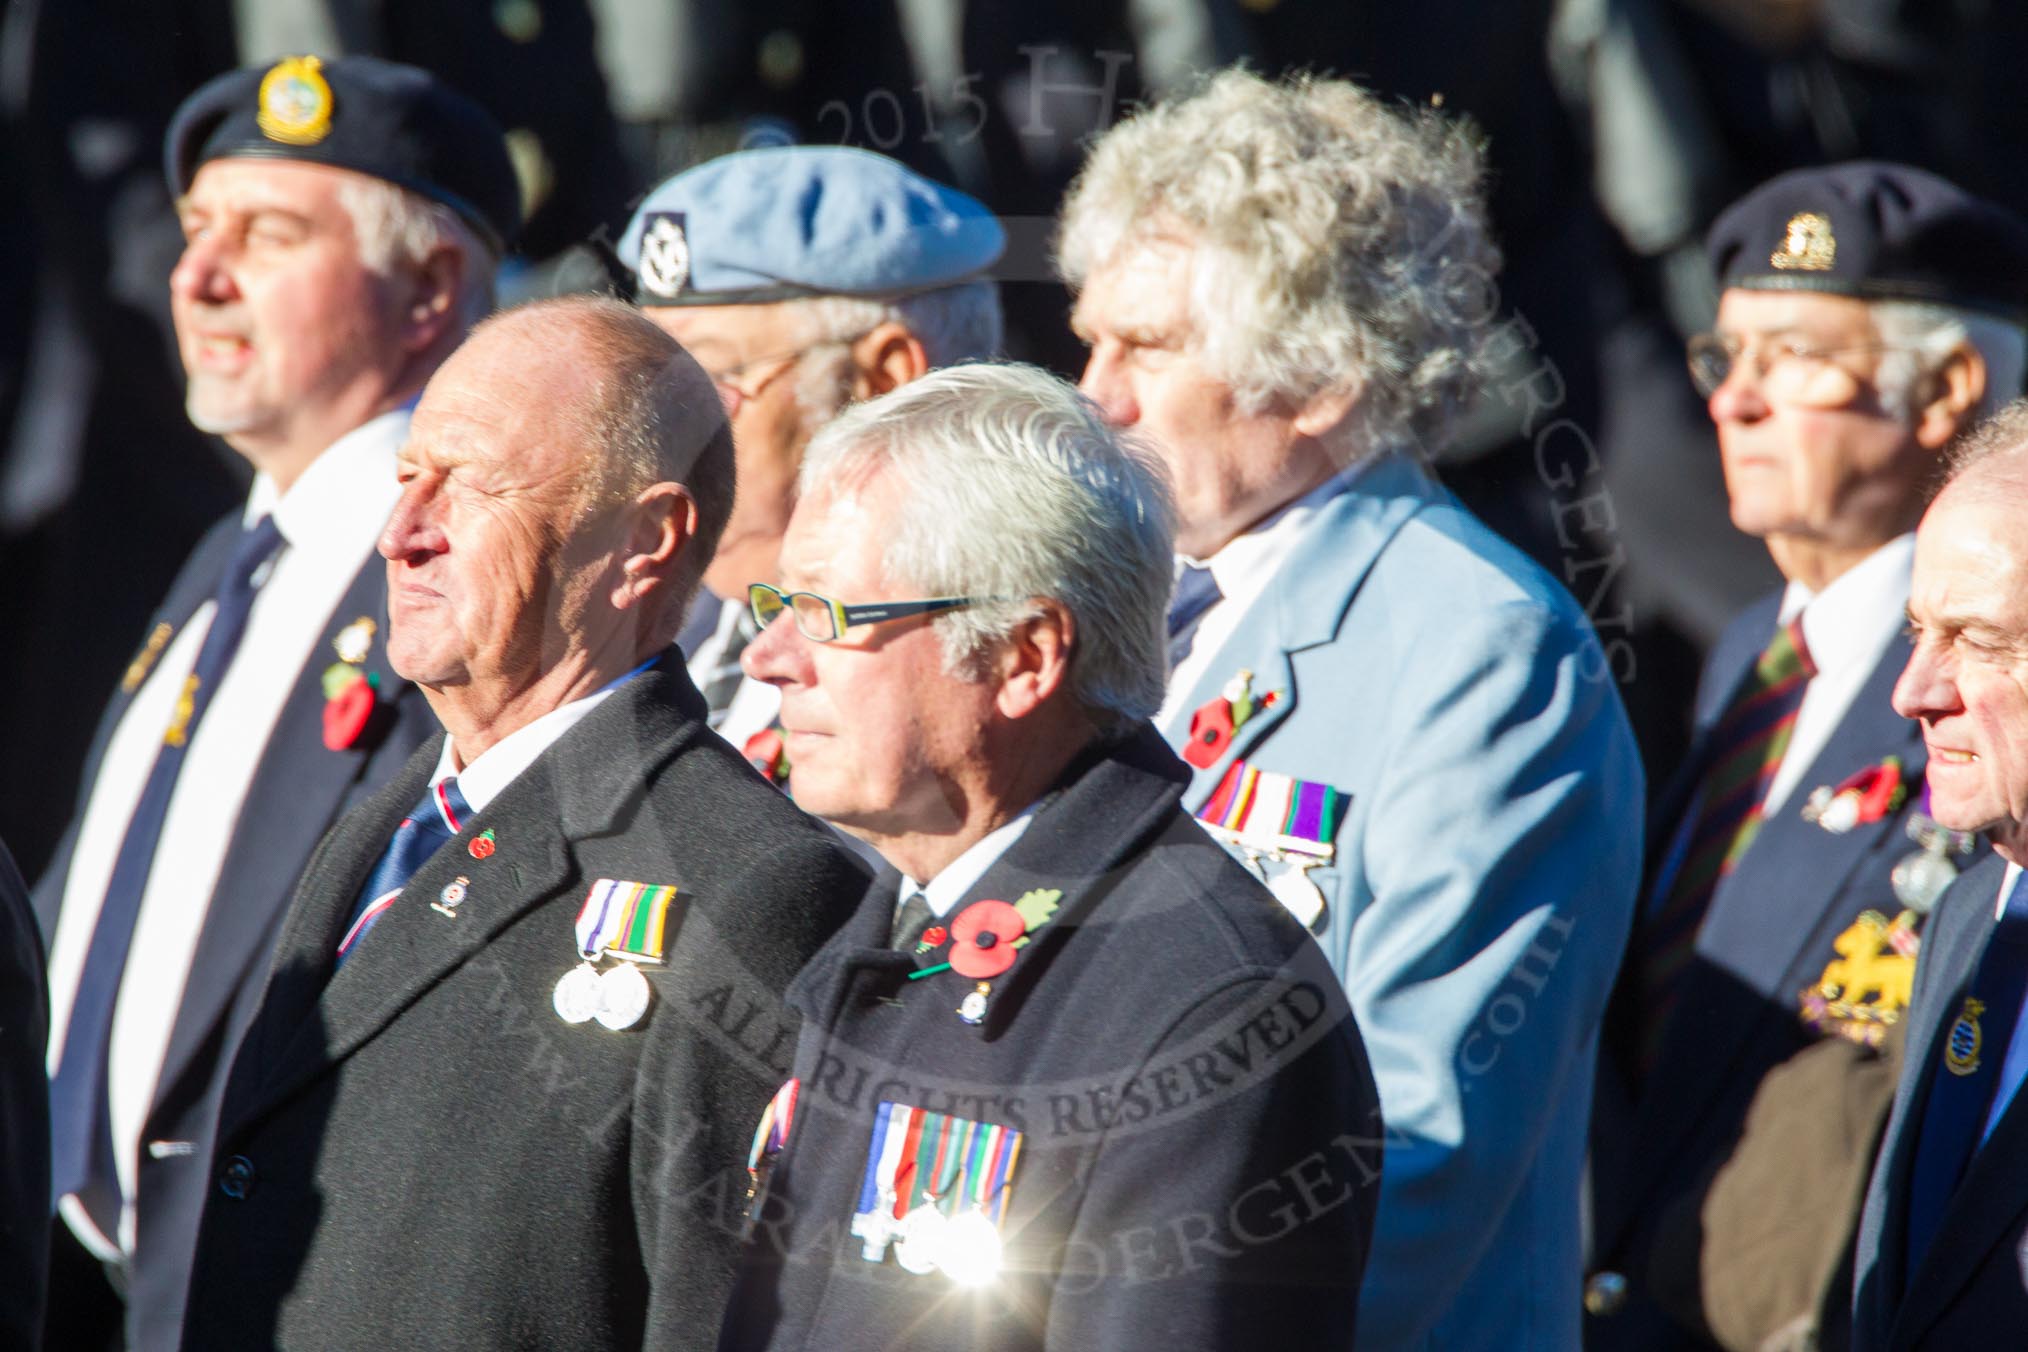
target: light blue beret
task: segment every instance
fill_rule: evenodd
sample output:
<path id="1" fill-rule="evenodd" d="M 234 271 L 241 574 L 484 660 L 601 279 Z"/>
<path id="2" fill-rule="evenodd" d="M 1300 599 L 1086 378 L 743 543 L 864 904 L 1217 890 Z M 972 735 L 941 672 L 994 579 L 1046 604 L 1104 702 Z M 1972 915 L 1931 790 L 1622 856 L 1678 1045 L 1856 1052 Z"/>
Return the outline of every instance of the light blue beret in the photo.
<path id="1" fill-rule="evenodd" d="M 890 299 L 978 278 L 1002 256 L 1005 233 L 993 215 L 972 197 L 927 179 L 888 157 L 851 147 L 790 146 L 745 150 L 714 159 L 668 179 L 645 198 L 619 242 L 618 257 L 635 274 L 637 303 L 656 306 L 766 303 L 827 294 Z"/>

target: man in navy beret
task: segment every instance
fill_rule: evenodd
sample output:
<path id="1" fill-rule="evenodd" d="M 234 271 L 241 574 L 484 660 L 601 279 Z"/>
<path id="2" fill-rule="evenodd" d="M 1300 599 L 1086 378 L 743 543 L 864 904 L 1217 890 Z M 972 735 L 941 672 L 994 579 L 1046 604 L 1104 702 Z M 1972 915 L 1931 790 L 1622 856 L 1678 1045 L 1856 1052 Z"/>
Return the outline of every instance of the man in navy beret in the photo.
<path id="1" fill-rule="evenodd" d="M 1842 1277 L 1872 1142 L 1884 1114 L 1923 917 L 1975 844 L 1927 817 L 1924 740 L 1888 699 L 1910 651 L 1903 634 L 1917 524 L 1936 487 L 1945 449 L 1979 414 L 2021 391 L 2028 294 L 2028 224 L 1926 172 L 1888 163 L 1859 162 L 1783 174 L 1749 193 L 1716 221 L 1707 244 L 1722 290 L 1715 331 L 1690 341 L 1690 375 L 1708 400 L 1735 527 L 1765 542 L 1787 585 L 1737 618 L 1705 664 L 1687 767 L 1653 805 L 1646 890 L 1602 1053 L 1594 1128 L 1595 1257 L 1585 1294 L 1588 1345 L 1597 1348 L 1748 1346 L 1806 1329 L 1835 1346 L 1849 1287 Z"/>
<path id="2" fill-rule="evenodd" d="M 682 643 L 717 730 L 779 779 L 778 694 L 766 683 L 742 680 L 738 658 L 751 633 L 745 600 L 747 583 L 776 581 L 776 555 L 792 508 L 802 451 L 813 434 L 849 403 L 889 391 L 937 367 L 995 354 L 1003 326 L 997 287 L 986 275 L 1003 253 L 1005 232 L 983 205 L 884 156 L 843 146 L 796 146 L 743 151 L 715 159 L 671 178 L 643 201 L 621 241 L 620 257 L 636 276 L 635 298 L 652 320 L 686 346 L 711 373 L 733 419 L 740 490 L 734 514 Z"/>
<path id="3" fill-rule="evenodd" d="M 227 441 L 255 473 L 246 506 L 208 534 L 172 584 L 101 723 L 70 833 L 34 898 L 51 949 L 51 1127 L 63 1292 L 78 1291 L 96 1257 L 126 1296 L 129 1343 L 142 1348 L 177 1345 L 188 1258 L 208 1180 L 208 1134 L 229 1055 L 251 1010 L 291 888 L 326 826 L 392 775 L 435 725 L 418 695 L 384 661 L 384 573 L 373 542 L 398 493 L 394 465 L 414 398 L 471 324 L 491 309 L 494 268 L 519 222 L 519 196 L 501 131 L 483 111 L 421 70 L 369 58 L 298 57 L 218 77 L 187 99 L 169 129 L 165 159 L 187 244 L 170 282 L 191 422 Z M 87 1300 L 53 1299 L 52 1343 L 77 1345 L 94 1335 L 58 1322 L 83 1317 Z"/>

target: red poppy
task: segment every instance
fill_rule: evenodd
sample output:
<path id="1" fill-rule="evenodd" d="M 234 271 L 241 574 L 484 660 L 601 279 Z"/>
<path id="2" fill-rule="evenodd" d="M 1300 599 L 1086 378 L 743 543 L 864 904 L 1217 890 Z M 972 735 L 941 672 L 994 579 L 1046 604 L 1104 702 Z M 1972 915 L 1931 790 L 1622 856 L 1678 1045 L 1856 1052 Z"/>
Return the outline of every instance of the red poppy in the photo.
<path id="1" fill-rule="evenodd" d="M 951 947 L 949 957 L 950 966 L 962 976 L 977 980 L 991 979 L 1006 971 L 1014 963 L 1016 954 L 1014 943 L 1026 933 L 1026 923 L 1015 907 L 1001 900 L 988 899 L 974 902 L 959 913 L 950 926 Z"/>
<path id="2" fill-rule="evenodd" d="M 1193 713 L 1188 742 L 1182 754 L 1187 762 L 1200 768 L 1210 768 L 1223 756 L 1235 732 L 1231 703 L 1222 696 L 1208 702 Z"/>
<path id="3" fill-rule="evenodd" d="M 771 727 L 755 733 L 746 740 L 742 748 L 742 754 L 757 771 L 771 783 L 780 783 L 785 779 L 788 769 L 783 736 L 778 728 Z"/>
<path id="4" fill-rule="evenodd" d="M 349 749 L 358 743 L 372 718 L 376 707 L 375 685 L 363 671 L 327 700 L 323 715 L 323 740 L 328 750 L 339 751 Z"/>

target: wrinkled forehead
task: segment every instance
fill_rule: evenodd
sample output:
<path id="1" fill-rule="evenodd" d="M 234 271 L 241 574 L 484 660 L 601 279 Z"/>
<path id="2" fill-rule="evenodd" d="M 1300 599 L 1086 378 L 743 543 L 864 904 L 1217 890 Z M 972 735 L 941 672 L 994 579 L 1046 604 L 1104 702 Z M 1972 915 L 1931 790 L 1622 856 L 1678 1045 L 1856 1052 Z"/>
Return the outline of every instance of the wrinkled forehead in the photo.
<path id="1" fill-rule="evenodd" d="M 1151 331 L 1179 338 L 1191 333 L 1190 299 L 1198 268 L 1206 264 L 1202 251 L 1189 241 L 1175 236 L 1160 235 L 1129 239 L 1091 272 L 1073 310 L 1073 322 L 1083 331 L 1134 334 Z"/>
<path id="2" fill-rule="evenodd" d="M 2028 641 L 2028 486 L 2012 479 L 1973 474 L 1951 485 L 1928 510 L 1918 530 L 1910 608 L 1933 620 L 1975 620 L 2012 631 Z"/>

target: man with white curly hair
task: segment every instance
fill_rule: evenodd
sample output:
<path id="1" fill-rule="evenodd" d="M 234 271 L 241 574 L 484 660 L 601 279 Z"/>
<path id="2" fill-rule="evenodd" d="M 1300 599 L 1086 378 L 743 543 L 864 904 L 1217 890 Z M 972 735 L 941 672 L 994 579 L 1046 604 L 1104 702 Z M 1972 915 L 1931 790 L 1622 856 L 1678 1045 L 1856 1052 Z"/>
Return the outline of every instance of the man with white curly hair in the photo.
<path id="1" fill-rule="evenodd" d="M 1185 804 L 1313 930 L 1345 985 L 1371 1053 L 1387 1130 L 1381 1204 L 1359 1309 L 1359 1347 L 1568 1348 L 1578 1341 L 1579 1189 L 1599 1021 L 1628 926 L 1640 853 L 1641 766 L 1602 652 L 1572 597 L 1453 501 L 1424 468 L 1477 388 L 1496 295 L 1478 149 L 1462 125 L 1387 107 L 1348 82 L 1222 73 L 1192 96 L 1143 110 L 1098 141 L 1064 209 L 1059 264 L 1078 296 L 1072 325 L 1092 349 L 1082 386 L 1114 422 L 1154 441 L 1178 485 L 1180 573 L 1169 619 L 1172 671 L 1160 725 L 1196 770 Z"/>

